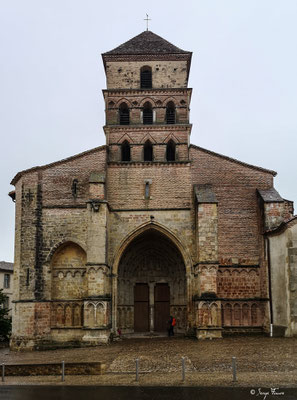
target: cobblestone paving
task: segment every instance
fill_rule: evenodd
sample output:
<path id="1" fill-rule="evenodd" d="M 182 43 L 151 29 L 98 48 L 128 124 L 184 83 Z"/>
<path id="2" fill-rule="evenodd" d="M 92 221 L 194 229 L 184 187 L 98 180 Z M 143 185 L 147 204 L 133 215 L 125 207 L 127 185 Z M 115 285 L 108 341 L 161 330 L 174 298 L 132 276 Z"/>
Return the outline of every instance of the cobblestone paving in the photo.
<path id="1" fill-rule="evenodd" d="M 186 373 L 186 384 L 193 385 L 246 385 L 269 386 L 273 385 L 297 387 L 297 338 L 240 337 L 208 341 L 199 341 L 180 338 L 126 339 L 107 345 L 91 348 L 65 349 L 30 352 L 11 352 L 7 349 L 0 349 L 0 363 L 12 364 L 17 363 L 33 363 L 59 362 L 100 361 L 106 364 L 106 374 L 99 376 L 66 377 L 66 384 L 101 384 L 132 385 L 136 384 L 167 385 L 181 384 L 181 357 L 185 357 Z M 59 377 L 6 377 L 6 384 L 20 383 L 18 384 L 42 383 L 61 384 Z M 232 356 L 236 356 L 238 369 L 238 383 L 232 383 L 231 360 Z M 139 383 L 135 382 L 135 359 L 139 358 L 140 376 Z"/>

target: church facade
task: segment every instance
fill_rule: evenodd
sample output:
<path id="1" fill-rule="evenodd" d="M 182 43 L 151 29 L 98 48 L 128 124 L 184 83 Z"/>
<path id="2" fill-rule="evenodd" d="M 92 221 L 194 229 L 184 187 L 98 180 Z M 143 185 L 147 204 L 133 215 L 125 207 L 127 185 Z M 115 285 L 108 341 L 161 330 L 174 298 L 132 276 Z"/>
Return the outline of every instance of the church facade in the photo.
<path id="1" fill-rule="evenodd" d="M 170 314 L 177 319 L 176 333 L 194 335 L 198 338 L 218 338 L 226 334 L 245 332 L 268 332 L 271 321 L 270 272 L 264 232 L 277 227 L 292 216 L 292 203 L 282 199 L 273 187 L 274 171 L 250 165 L 190 144 L 191 124 L 189 118 L 191 92 L 188 83 L 192 53 L 178 48 L 150 31 L 145 31 L 117 48 L 102 55 L 107 79 L 107 88 L 103 91 L 106 112 L 105 145 L 54 163 L 19 172 L 12 181 L 16 190 L 9 195 L 15 200 L 16 216 L 12 349 L 32 349 L 58 343 L 74 343 L 89 344 L 106 343 L 118 334 L 156 334 L 164 331 Z"/>

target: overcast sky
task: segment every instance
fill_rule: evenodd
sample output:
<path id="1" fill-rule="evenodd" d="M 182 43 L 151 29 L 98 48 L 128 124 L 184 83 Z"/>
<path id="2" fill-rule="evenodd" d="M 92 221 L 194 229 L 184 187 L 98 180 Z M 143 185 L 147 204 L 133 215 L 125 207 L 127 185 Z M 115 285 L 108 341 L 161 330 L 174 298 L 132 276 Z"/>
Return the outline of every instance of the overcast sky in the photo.
<path id="1" fill-rule="evenodd" d="M 1 220 L 0 229 L 0 260 L 13 261 L 14 233 L 14 204 L 6 194 L 11 190 L 10 181 L 18 171 L 52 162 L 104 144 L 105 139 L 102 127 L 104 123 L 104 104 L 101 90 L 106 87 L 104 71 L 100 54 L 114 48 L 145 30 L 145 13 L 151 17 L 150 30 L 185 50 L 193 51 L 189 86 L 194 88 L 191 106 L 192 137 L 190 142 L 208 149 L 256 165 L 278 171 L 274 185 L 283 197 L 297 202 L 296 134 L 297 128 L 296 96 L 297 92 L 297 0 L 153 0 L 145 2 L 133 0 L 120 1 L 78 0 L 0 0 L 0 130 L 1 134 L 0 203 Z"/>

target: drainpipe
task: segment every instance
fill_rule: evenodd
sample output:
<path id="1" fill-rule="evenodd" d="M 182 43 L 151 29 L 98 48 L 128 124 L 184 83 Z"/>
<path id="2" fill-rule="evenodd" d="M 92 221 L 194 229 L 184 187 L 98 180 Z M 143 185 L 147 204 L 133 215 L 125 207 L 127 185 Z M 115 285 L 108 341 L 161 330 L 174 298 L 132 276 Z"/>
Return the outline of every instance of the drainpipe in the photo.
<path id="1" fill-rule="evenodd" d="M 270 337 L 273 337 L 273 316 L 272 297 L 272 293 L 271 286 L 272 288 L 271 275 L 271 267 L 270 248 L 270 244 L 269 239 L 266 235 L 265 239 L 266 241 L 267 256 L 268 266 L 268 270 L 269 288 L 269 296 L 270 314 Z"/>

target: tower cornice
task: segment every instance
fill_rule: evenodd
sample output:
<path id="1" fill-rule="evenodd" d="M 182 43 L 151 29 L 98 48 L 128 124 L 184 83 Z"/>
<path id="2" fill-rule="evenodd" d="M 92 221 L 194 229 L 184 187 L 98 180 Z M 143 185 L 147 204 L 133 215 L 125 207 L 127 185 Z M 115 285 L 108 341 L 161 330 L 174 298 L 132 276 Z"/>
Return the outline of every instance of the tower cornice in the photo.
<path id="1" fill-rule="evenodd" d="M 170 93 L 170 95 L 175 94 L 182 94 L 187 93 L 192 94 L 192 88 L 163 88 L 141 89 L 133 89 L 135 88 L 129 89 L 122 89 L 118 88 L 120 89 L 103 89 L 102 91 L 104 96 L 109 94 L 113 96 L 122 95 L 140 95 L 147 96 L 156 94 L 157 95 L 163 94 L 165 95 Z"/>
<path id="2" fill-rule="evenodd" d="M 106 72 L 106 62 L 117 62 L 144 61 L 142 62 L 149 61 L 183 61 L 183 60 L 187 61 L 187 79 L 189 74 L 191 63 L 192 56 L 192 52 L 186 52 L 188 53 L 174 54 L 118 54 L 113 55 L 109 54 L 102 54 L 102 57 L 105 70 Z"/>
<path id="3" fill-rule="evenodd" d="M 105 134 L 109 131 L 135 132 L 144 131 L 148 132 L 149 131 L 162 131 L 162 132 L 166 131 L 171 132 L 173 131 L 188 130 L 191 132 L 192 126 L 192 124 L 158 124 L 148 125 L 138 124 L 136 125 L 107 125 L 103 126 L 103 127 Z"/>

